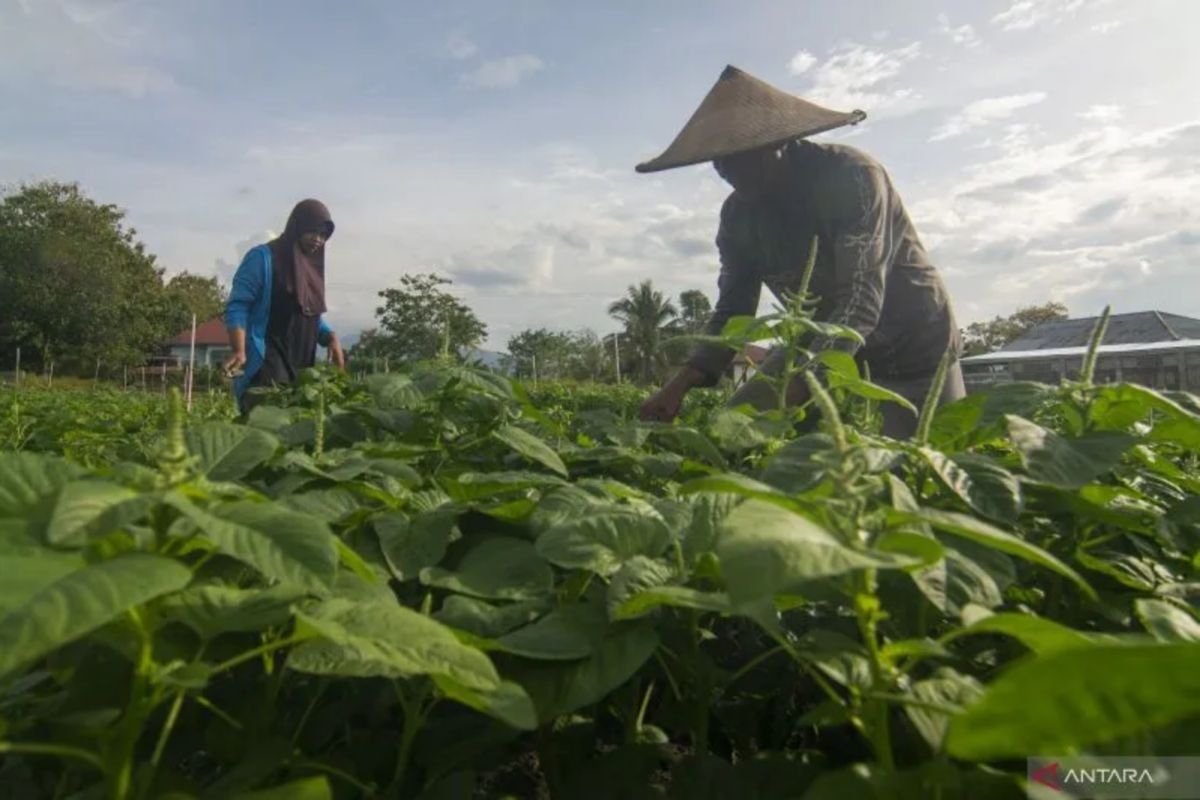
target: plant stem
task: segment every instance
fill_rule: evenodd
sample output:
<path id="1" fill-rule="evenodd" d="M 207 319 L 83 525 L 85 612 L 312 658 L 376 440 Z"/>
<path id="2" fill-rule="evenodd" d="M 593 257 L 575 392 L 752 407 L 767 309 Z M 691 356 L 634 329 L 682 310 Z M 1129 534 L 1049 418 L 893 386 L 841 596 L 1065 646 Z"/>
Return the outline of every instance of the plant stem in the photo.
<path id="1" fill-rule="evenodd" d="M 726 683 L 726 687 L 735 683 L 762 663 L 777 653 L 785 652 L 783 646 L 778 646 L 758 655 L 736 671 L 732 677 Z"/>
<path id="2" fill-rule="evenodd" d="M 331 765 L 315 760 L 296 760 L 291 763 L 295 766 L 301 768 L 307 768 L 319 771 L 340 779 L 355 787 L 366 797 L 375 797 L 377 793 L 375 784 L 365 784 L 361 782 L 351 774 Z"/>
<path id="3" fill-rule="evenodd" d="M 411 748 L 428 712 L 432 709 L 433 703 L 426 705 L 426 701 L 429 696 L 429 689 L 425 681 L 420 681 L 419 687 L 411 698 L 406 698 L 402 686 L 398 683 L 394 684 L 397 696 L 403 711 L 404 717 L 400 747 L 398 753 L 392 788 L 397 794 L 402 788 L 411 752 Z"/>
<path id="4" fill-rule="evenodd" d="M 682 695 L 677 682 L 671 671 L 669 666 L 657 649 L 654 654 L 655 659 L 658 661 L 671 688 L 674 696 L 677 701 L 682 701 Z"/>
<path id="5" fill-rule="evenodd" d="M 863 571 L 863 583 L 856 605 L 858 613 L 858 625 L 869 655 L 873 692 L 886 685 L 883 661 L 878 642 L 876 628 L 878 603 L 876 593 L 876 569 L 870 568 Z M 877 757 L 887 769 L 892 770 L 895 766 L 890 737 L 889 707 L 886 701 L 870 700 L 868 710 L 871 718 L 870 727 L 870 738 Z"/>
<path id="6" fill-rule="evenodd" d="M 291 744 L 294 749 L 309 718 L 326 691 L 330 685 L 328 680 L 322 679 L 320 682 L 320 686 L 307 706 L 300 719 L 294 732 L 291 740 Z"/>
<path id="7" fill-rule="evenodd" d="M 232 728 L 236 730 L 243 730 L 244 726 L 236 719 L 215 705 L 202 695 L 196 695 L 194 699 L 196 703 L 220 719 Z"/>
<path id="8" fill-rule="evenodd" d="M 147 717 L 157 703 L 157 693 L 153 687 L 150 674 L 153 668 L 152 645 L 138 610 L 130 609 L 128 615 L 139 641 L 133 681 L 130 691 L 129 700 L 113 741 L 108 762 L 116 765 L 116 769 L 108 774 L 110 794 L 115 800 L 124 800 L 130 793 L 133 775 L 134 751 Z"/>
<path id="9" fill-rule="evenodd" d="M 85 749 L 71 746 L 46 743 L 0 741 L 0 754 L 6 753 L 36 755 L 49 755 L 82 761 L 94 767 L 99 771 L 104 772 L 105 766 L 99 755 Z"/>
<path id="10" fill-rule="evenodd" d="M 309 636 L 293 634 L 293 635 L 274 642 L 269 642 L 225 661 L 215 667 L 212 672 L 213 675 L 229 670 L 241 664 L 277 650 L 305 641 Z"/>
<path id="11" fill-rule="evenodd" d="M 185 692 L 180 689 L 176 694 L 150 760 L 149 773 L 138 794 L 140 798 L 145 796 L 151 785 L 171 733 L 175 725 L 185 697 Z"/>

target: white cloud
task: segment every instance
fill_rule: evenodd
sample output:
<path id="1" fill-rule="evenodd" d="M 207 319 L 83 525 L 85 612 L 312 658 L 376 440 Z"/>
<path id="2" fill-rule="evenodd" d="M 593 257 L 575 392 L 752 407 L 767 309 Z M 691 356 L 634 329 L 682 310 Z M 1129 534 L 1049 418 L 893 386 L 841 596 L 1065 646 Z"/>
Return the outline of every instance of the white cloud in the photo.
<path id="1" fill-rule="evenodd" d="M 146 57 L 156 41 L 153 32 L 141 30 L 121 13 L 125 10 L 122 5 L 93 6 L 47 0 L 39 3 L 20 3 L 20 14 L 6 16 L 0 27 L 0 53 L 4 53 L 5 68 L 0 74 L 0 81 L 8 79 L 26 83 L 31 75 L 61 87 L 78 90 L 114 92 L 136 98 L 177 89 L 173 76 Z"/>
<path id="2" fill-rule="evenodd" d="M 1042 25 L 1050 25 L 1059 23 L 1072 16 L 1084 7 L 1098 5 L 1107 0 L 1012 0 L 1008 8 L 991 17 L 991 22 L 1008 31 L 1019 30 L 1026 30 Z"/>
<path id="3" fill-rule="evenodd" d="M 482 62 L 479 67 L 463 76 L 464 83 L 480 88 L 509 88 L 517 86 L 522 80 L 544 68 L 544 62 L 539 58 L 531 54 L 521 54 Z"/>
<path id="4" fill-rule="evenodd" d="M 817 63 L 818 59 L 811 53 L 805 50 L 801 50 L 789 61 L 789 72 L 793 75 L 800 75 L 806 72 Z"/>
<path id="5" fill-rule="evenodd" d="M 858 108 L 877 111 L 914 96 L 911 88 L 893 87 L 893 81 L 903 70 L 905 66 L 920 56 L 921 46 L 918 41 L 906 46 L 889 50 L 877 50 L 857 43 L 848 43 L 835 48 L 829 57 L 814 70 L 810 89 L 805 93 L 808 98 L 839 110 Z"/>
<path id="6" fill-rule="evenodd" d="M 1119 28 L 1124 24 L 1122 20 L 1111 20 L 1093 25 L 1091 29 L 1092 31 L 1102 35 L 1107 34 Z"/>
<path id="7" fill-rule="evenodd" d="M 446 50 L 450 57 L 459 60 L 465 60 L 477 54 L 478 48 L 474 42 L 460 33 L 454 33 L 448 39 L 446 45 Z"/>
<path id="8" fill-rule="evenodd" d="M 962 111 L 946 120 L 931 136 L 930 141 L 939 141 L 961 135 L 969 131 L 1010 117 L 1019 110 L 1042 102 L 1047 98 L 1044 92 L 1029 93 L 982 99 L 969 103 Z"/>
<path id="9" fill-rule="evenodd" d="M 950 268 L 951 288 L 957 295 L 987 298 L 973 313 L 978 317 L 1004 312 L 1020 304 L 1055 299 L 1067 300 L 1075 313 L 1094 313 L 1110 302 L 1120 311 L 1162 307 L 1187 313 L 1194 309 L 1194 298 L 1162 291 L 1164 286 L 1186 282 L 1194 269 L 1194 254 L 1200 243 L 1200 211 L 1193 202 L 1200 193 L 1200 174 L 1190 167 L 1200 153 L 1200 122 L 1196 121 L 1139 133 L 1113 126 L 1091 129 L 1063 139 L 1053 139 L 1030 127 L 995 147 L 994 155 L 927 189 L 925 197 L 911 204 L 912 214 L 936 264 Z"/>
<path id="10" fill-rule="evenodd" d="M 938 32 L 947 37 L 955 44 L 968 48 L 977 46 L 982 42 L 971 24 L 964 24 L 957 26 L 952 26 L 946 13 L 937 14 Z"/>
<path id="11" fill-rule="evenodd" d="M 1082 112 L 1077 115 L 1082 119 L 1099 122 L 1116 122 L 1123 118 L 1123 113 L 1121 105 L 1092 105 L 1086 111 Z"/>

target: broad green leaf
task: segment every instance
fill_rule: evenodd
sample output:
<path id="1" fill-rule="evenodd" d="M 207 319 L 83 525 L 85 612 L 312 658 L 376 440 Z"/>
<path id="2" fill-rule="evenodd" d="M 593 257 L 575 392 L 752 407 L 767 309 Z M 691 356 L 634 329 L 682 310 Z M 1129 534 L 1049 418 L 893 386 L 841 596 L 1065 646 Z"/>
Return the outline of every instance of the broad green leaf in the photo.
<path id="1" fill-rule="evenodd" d="M 1185 641 L 1200 642 L 1200 623 L 1195 614 L 1167 601 L 1144 598 L 1139 598 L 1135 603 L 1136 612 L 1144 627 L 1156 638 L 1163 642 Z"/>
<path id="2" fill-rule="evenodd" d="M 1200 450 L 1200 417 L 1153 389 L 1135 384 L 1118 384 L 1098 388 L 1096 397 L 1089 410 L 1091 419 L 1101 428 L 1122 430 L 1143 419 L 1152 411 L 1158 412 L 1164 418 L 1155 425 L 1150 434 L 1151 440 L 1178 444 L 1193 451 Z"/>
<path id="3" fill-rule="evenodd" d="M 674 539 L 682 539 L 691 522 L 692 505 L 683 500 L 664 498 L 651 500 L 648 505 L 661 516 L 671 532 Z"/>
<path id="4" fill-rule="evenodd" d="M 560 456 L 543 441 L 537 437 L 515 426 L 505 425 L 492 432 L 492 436 L 527 458 L 548 468 L 564 477 L 568 477 L 568 471 Z"/>
<path id="5" fill-rule="evenodd" d="M 168 501 L 222 552 L 249 564 L 270 579 L 293 583 L 314 590 L 324 590 L 329 587 L 337 570 L 338 558 L 334 537 L 325 522 L 271 504 L 242 501 L 218 504 L 203 510 L 177 495 Z"/>
<path id="6" fill-rule="evenodd" d="M 339 522 L 363 508 L 363 504 L 353 492 L 343 488 L 332 488 L 291 494 L 279 499 L 278 504 L 292 511 L 317 518 L 331 524 Z"/>
<path id="7" fill-rule="evenodd" d="M 689 565 L 702 553 L 715 551 L 721 525 L 726 517 L 741 500 L 736 494 L 702 492 L 685 495 L 685 499 L 692 504 L 692 513 L 690 522 L 682 543 L 685 559 Z"/>
<path id="8" fill-rule="evenodd" d="M 58 457 L 29 453 L 0 453 L 0 519 L 8 518 L 47 521 L 53 507 L 53 502 L 59 491 L 82 472 L 78 467 Z"/>
<path id="9" fill-rule="evenodd" d="M 962 537 L 1042 566 L 1068 578 L 1090 597 L 1096 598 L 1095 592 L 1081 576 L 1053 555 L 1032 544 L 976 518 L 954 512 L 923 509 L 918 513 L 911 516 L 929 524 L 940 531 Z"/>
<path id="10" fill-rule="evenodd" d="M 584 484 L 580 482 L 552 490 L 543 497 L 530 521 L 534 530 L 543 532 L 557 525 L 583 517 L 612 507 L 613 497 L 606 491 L 592 484 Z"/>
<path id="11" fill-rule="evenodd" d="M 564 485 L 564 481 L 556 476 L 548 475 L 544 473 L 515 471 L 509 472 L 468 473 L 458 476 L 456 481 L 449 484 L 456 488 L 455 497 L 460 500 L 470 500 L 504 494 L 523 493 L 530 489 L 547 489 Z"/>
<path id="12" fill-rule="evenodd" d="M 273 456 L 280 446 L 279 440 L 271 434 L 257 428 L 220 422 L 207 422 L 187 429 L 185 436 L 188 450 L 194 455 L 198 456 L 205 475 L 213 481 L 238 481 Z"/>
<path id="13" fill-rule="evenodd" d="M 952 721 L 946 741 L 947 751 L 957 758 L 980 761 L 1004 758 L 1023 758 L 1032 753 L 1065 753 L 1182 720 L 1200 712 L 1200 642 L 1181 642 L 1168 644 L 1091 646 L 1061 650 L 1018 663 L 987 686 L 984 695 L 963 714 Z"/>
<path id="14" fill-rule="evenodd" d="M 537 621 L 501 636 L 493 643 L 497 648 L 516 655 L 539 660 L 572 660 L 589 656 L 603 644 L 608 627 L 608 622 L 604 609 L 597 604 L 577 603 L 555 609 Z"/>
<path id="15" fill-rule="evenodd" d="M 334 794 L 328 779 L 324 776 L 315 776 L 296 780 L 267 789 L 237 794 L 233 796 L 231 800 L 334 800 Z"/>
<path id="16" fill-rule="evenodd" d="M 1004 589 L 1016 579 L 1012 560 L 1006 555 L 966 540 L 955 540 L 943 543 L 945 550 L 943 561 L 913 572 L 912 578 L 926 599 L 941 612 L 951 617 L 960 616 L 965 607 L 972 604 L 991 609 L 1004 603 Z"/>
<path id="17" fill-rule="evenodd" d="M 914 564 L 913 559 L 892 554 L 853 549 L 843 544 L 831 533 L 805 517 L 772 504 L 757 500 L 748 500 L 737 508 L 726 518 L 717 552 L 730 597 L 737 605 L 746 604 L 772 597 L 776 594 L 795 590 L 805 582 L 868 568 L 895 568 Z"/>
<path id="18" fill-rule="evenodd" d="M 1061 650 L 1093 645 L 1100 641 L 1099 637 L 1075 630 L 1048 619 L 1027 614 L 1013 613 L 1000 613 L 986 617 L 963 628 L 955 630 L 943 637 L 943 641 L 949 641 L 965 636 L 980 634 L 1003 634 L 1015 638 L 1035 653 L 1043 655 Z"/>
<path id="19" fill-rule="evenodd" d="M 365 581 L 373 583 L 382 580 L 386 582 L 388 575 L 387 571 L 380 566 L 376 569 L 360 554 L 342 539 L 335 536 L 333 540 L 337 551 L 339 563 Z M 373 563 L 379 563 L 373 559 Z"/>
<path id="20" fill-rule="evenodd" d="M 537 552 L 546 560 L 561 567 L 572 569 L 587 569 L 602 575 L 609 575 L 617 571 L 624 562 L 639 555 L 653 558 L 661 554 L 671 542 L 671 533 L 658 513 L 641 513 L 633 508 L 610 504 L 602 510 L 598 510 L 588 516 L 571 519 L 553 526 L 540 535 L 536 543 Z"/>
<path id="21" fill-rule="evenodd" d="M 445 676 L 438 675 L 433 678 L 437 686 L 446 697 L 494 718 L 518 730 L 535 730 L 538 726 L 537 714 L 532 701 L 524 689 L 518 684 L 508 681 L 501 681 L 495 688 L 471 688 Z"/>
<path id="22" fill-rule="evenodd" d="M 658 646 L 659 640 L 653 626 L 639 623 L 623 623 L 611 627 L 605 640 L 594 654 L 584 659 L 568 662 L 524 661 L 512 667 L 511 676 L 523 686 L 533 701 L 541 724 L 599 701 L 630 679 L 652 655 Z"/>
<path id="23" fill-rule="evenodd" d="M 85 566 L 85 562 L 80 553 L 55 551 L 42 547 L 20 551 L 7 550 L 0 541 L 0 562 L 3 566 L 3 577 L 0 581 L 0 616 L 21 605 L 39 592 L 69 574 Z"/>
<path id="24" fill-rule="evenodd" d="M 982 695 L 984 687 L 977 679 L 948 668 L 941 668 L 931 677 L 914 683 L 908 691 L 914 699 L 931 705 L 909 704 L 904 707 L 905 712 L 914 726 L 934 752 L 941 751 L 951 716 L 929 706 L 943 706 L 960 709 L 968 706 Z"/>
<path id="25" fill-rule="evenodd" d="M 654 431 L 654 435 L 657 440 L 671 446 L 682 454 L 698 460 L 707 464 L 711 464 L 724 469 L 728 469 L 728 464 L 720 451 L 707 436 L 695 429 L 682 426 L 665 426 Z"/>
<path id="26" fill-rule="evenodd" d="M 833 680 L 844 686 L 865 689 L 872 684 L 870 661 L 866 649 L 856 641 L 833 631 L 818 629 L 803 635 L 795 644 L 796 655 L 819 669 Z"/>
<path id="27" fill-rule="evenodd" d="M 736 452 L 747 450 L 756 447 L 784 434 L 790 425 L 763 417 L 754 417 L 729 408 L 718 412 L 710 418 L 709 426 L 712 435 L 723 449 Z"/>
<path id="28" fill-rule="evenodd" d="M 675 570 L 663 561 L 642 556 L 636 556 L 623 564 L 611 578 L 607 591 L 606 604 L 610 618 L 615 619 L 619 608 L 632 597 L 645 591 L 666 585 L 675 578 Z"/>
<path id="29" fill-rule="evenodd" d="M 631 619 L 641 616 L 657 607 L 664 606 L 722 613 L 732 613 L 736 611 L 727 594 L 714 592 L 706 592 L 687 587 L 668 585 L 648 589 L 632 596 L 615 609 L 612 619 Z"/>
<path id="30" fill-rule="evenodd" d="M 1004 437 L 1006 415 L 1033 416 L 1039 409 L 1056 399 L 1057 387 L 1035 382 L 1013 382 L 995 385 L 939 408 L 933 421 L 930 442 L 934 448 L 948 453 L 957 452 L 974 444 Z"/>
<path id="31" fill-rule="evenodd" d="M 64 576 L 32 596 L 24 603 L 9 610 L 0 620 L 0 677 L 5 675 L 42 657 L 57 648 L 104 625 L 122 613 L 160 596 L 181 589 L 189 583 L 193 574 L 188 568 L 173 559 L 134 553 L 90 565 Z"/>
<path id="32" fill-rule="evenodd" d="M 480 637 L 490 639 L 498 638 L 514 629 L 532 622 L 552 607 L 552 598 L 545 597 L 505 604 L 493 604 L 474 598 L 461 595 L 449 595 L 443 602 L 441 609 L 433 615 L 436 619 L 446 625 L 463 630 Z"/>
<path id="33" fill-rule="evenodd" d="M 385 373 L 368 376 L 367 384 L 368 388 L 379 407 L 385 409 L 410 408 L 421 405 L 425 400 L 425 394 L 413 381 L 408 375 Z"/>
<path id="34" fill-rule="evenodd" d="M 907 639 L 889 642 L 881 648 L 881 655 L 886 661 L 895 662 L 901 659 L 911 659 L 918 660 L 926 658 L 953 658 L 953 654 L 941 643 L 929 638 Z"/>
<path id="35" fill-rule="evenodd" d="M 929 448 L 920 448 L 920 453 L 942 483 L 968 506 L 983 516 L 1006 523 L 1015 522 L 1023 507 L 1023 498 L 1019 481 L 1016 476 L 987 457 L 966 453 L 957 455 L 953 459 Z"/>
<path id="36" fill-rule="evenodd" d="M 388 513 L 376 518 L 373 524 L 384 556 L 396 579 L 403 581 L 417 578 L 421 570 L 438 564 L 444 556 L 449 543 L 457 536 L 456 525 L 456 514 L 448 510 L 421 512 L 411 519 L 401 512 Z"/>
<path id="37" fill-rule="evenodd" d="M 280 585 L 267 588 L 244 589 L 231 586 L 215 584 L 190 587 L 166 598 L 160 603 L 160 613 L 165 619 L 185 624 L 206 640 L 227 632 L 256 632 L 285 624 L 292 618 L 291 605 L 305 596 L 304 589 L 295 585 Z"/>
<path id="38" fill-rule="evenodd" d="M 795 502 L 792 497 L 770 485 L 738 473 L 727 473 L 723 474 L 707 476 L 690 481 L 680 488 L 680 493 L 686 495 L 700 492 L 733 494 L 745 498 L 769 502 L 785 508 L 795 508 Z"/>
<path id="39" fill-rule="evenodd" d="M 470 549 L 453 570 L 431 567 L 420 570 L 421 583 L 459 593 L 487 599 L 521 600 L 547 594 L 552 590 L 554 579 L 553 569 L 539 555 L 533 544 L 526 540 L 507 537 L 497 537 L 483 540 Z"/>
<path id="40" fill-rule="evenodd" d="M 915 414 L 919 413 L 918 409 L 907 399 L 895 392 L 873 383 L 856 377 L 850 377 L 840 373 L 832 371 L 828 373 L 829 384 L 831 388 L 842 389 L 854 395 L 867 399 L 893 403 L 909 410 Z"/>
<path id="41" fill-rule="evenodd" d="M 46 529 L 46 541 L 53 545 L 78 547 L 85 546 L 89 532 L 102 534 L 108 532 L 99 528 L 116 528 L 137 520 L 160 499 L 153 495 L 139 495 L 130 489 L 103 481 L 82 480 L 72 482 L 63 487 L 55 503 L 53 512 Z"/>
<path id="42" fill-rule="evenodd" d="M 318 636 L 299 645 L 289 654 L 288 667 L 302 672 L 349 677 L 376 677 L 405 678 L 419 675 L 446 676 L 471 689 L 494 689 L 501 681 L 487 656 L 478 650 L 460 642 L 451 630 L 433 619 L 392 602 L 360 602 L 335 599 L 326 602 L 309 613 L 297 612 L 298 630 Z"/>
<path id="43" fill-rule="evenodd" d="M 1154 561 L 1121 551 L 1100 549 L 1086 550 L 1080 548 L 1075 551 L 1075 558 L 1082 567 L 1108 576 L 1124 586 L 1143 592 L 1154 592 L 1159 584 L 1168 584 L 1174 582 L 1175 578 L 1165 566 Z"/>
<path id="44" fill-rule="evenodd" d="M 834 452 L 834 441 L 823 432 L 801 436 L 787 443 L 768 459 L 761 477 L 763 482 L 787 493 L 800 493 L 812 488 L 821 482 L 828 472 L 828 465 L 820 459 Z"/>
<path id="45" fill-rule="evenodd" d="M 1012 443 L 1019 453 L 1026 471 L 1033 480 L 1065 488 L 1079 488 L 1111 470 L 1137 441 L 1135 437 L 1115 431 L 1100 431 L 1073 439 L 1062 436 L 1020 417 L 1010 415 L 1006 419 Z"/>
<path id="46" fill-rule="evenodd" d="M 853 356 L 843 350 L 826 350 L 817 354 L 816 359 L 827 368 L 826 375 L 839 378 L 860 379 L 861 375 L 857 362 Z"/>
<path id="47" fill-rule="evenodd" d="M 879 552 L 911 557 L 914 561 L 914 567 L 927 566 L 937 564 L 945 558 L 946 550 L 940 541 L 931 535 L 902 530 L 885 532 L 876 539 L 873 547 Z"/>

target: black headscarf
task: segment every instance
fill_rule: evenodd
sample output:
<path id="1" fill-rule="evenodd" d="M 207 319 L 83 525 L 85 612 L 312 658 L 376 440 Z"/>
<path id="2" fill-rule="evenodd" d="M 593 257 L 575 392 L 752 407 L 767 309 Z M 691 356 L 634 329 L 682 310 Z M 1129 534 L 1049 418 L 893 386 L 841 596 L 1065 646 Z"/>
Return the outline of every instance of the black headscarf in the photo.
<path id="1" fill-rule="evenodd" d="M 294 297 L 301 313 L 307 316 L 315 316 L 323 313 L 327 310 L 325 302 L 325 247 L 310 255 L 303 252 L 300 246 L 300 237 L 306 233 L 321 233 L 327 240 L 333 235 L 334 225 L 326 205 L 314 199 L 306 199 L 297 204 L 291 212 L 282 235 L 270 242 L 273 260 L 281 267 L 287 292 Z"/>

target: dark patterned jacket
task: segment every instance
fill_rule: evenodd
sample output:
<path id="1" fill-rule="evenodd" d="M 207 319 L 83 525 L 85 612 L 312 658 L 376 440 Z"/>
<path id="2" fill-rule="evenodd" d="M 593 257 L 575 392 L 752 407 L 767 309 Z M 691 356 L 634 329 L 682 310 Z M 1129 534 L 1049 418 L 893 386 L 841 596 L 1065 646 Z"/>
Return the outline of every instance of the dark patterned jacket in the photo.
<path id="1" fill-rule="evenodd" d="M 961 343 L 947 290 L 924 250 L 913 225 L 884 168 L 867 154 L 848 146 L 798 140 L 788 145 L 779 167 L 788 171 L 790 189 L 785 199 L 755 202 L 734 191 L 723 204 L 717 242 L 721 263 L 718 300 L 705 332 L 717 335 L 732 316 L 755 315 L 763 284 L 780 300 L 798 288 L 814 233 L 819 237 L 818 257 L 809 290 L 820 299 L 816 319 L 843 324 L 858 330 L 867 344 L 860 349 L 851 340 L 815 341 L 805 344 L 812 351 L 832 347 L 850 352 L 869 365 L 872 377 L 900 379 L 931 375 L 948 346 L 960 353 Z M 688 363 L 714 382 L 735 354 L 727 348 L 704 344 L 693 351 Z"/>

